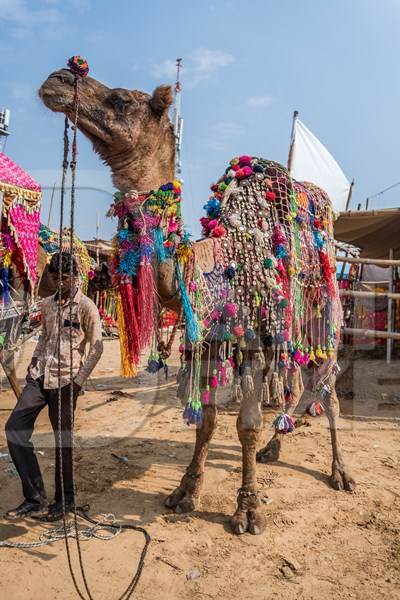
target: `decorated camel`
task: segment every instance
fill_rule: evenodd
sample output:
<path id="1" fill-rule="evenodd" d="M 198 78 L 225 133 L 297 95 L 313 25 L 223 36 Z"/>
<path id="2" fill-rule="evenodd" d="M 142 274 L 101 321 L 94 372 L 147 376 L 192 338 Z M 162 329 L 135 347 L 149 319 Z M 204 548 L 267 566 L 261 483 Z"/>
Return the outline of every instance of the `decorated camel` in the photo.
<path id="1" fill-rule="evenodd" d="M 247 156 L 232 159 L 218 182 L 212 186 L 213 194 L 205 205 L 206 215 L 202 220 L 204 240 L 190 244 L 184 230 L 180 210 L 181 192 L 179 182 L 174 180 L 174 135 L 168 112 L 173 99 L 170 86 L 160 86 L 150 95 L 137 90 L 111 89 L 89 76 L 79 82 L 80 109 L 77 124 L 101 158 L 111 169 L 114 184 L 120 190 L 110 211 L 118 219 L 117 250 L 113 263 L 114 281 L 120 292 L 121 340 L 127 371 L 138 362 L 140 351 L 155 336 L 158 305 L 173 306 L 184 313 L 185 331 L 180 348 L 184 365 L 180 388 L 186 397 L 185 420 L 197 425 L 194 455 L 179 486 L 166 500 L 166 505 L 179 513 L 195 510 L 199 502 L 207 453 L 217 419 L 215 401 L 218 387 L 235 378 L 235 390 L 241 401 L 237 423 L 243 456 L 243 474 L 232 524 L 234 533 L 261 533 L 266 525 L 257 490 L 256 455 L 260 461 L 277 460 L 284 434 L 294 428 L 292 416 L 303 391 L 301 367 L 309 367 L 320 398 L 309 407 L 310 413 L 326 412 L 330 426 L 333 454 L 331 484 L 335 489 L 353 490 L 354 482 L 345 465 L 338 438 L 337 427 L 339 407 L 335 390 L 336 362 L 341 316 L 335 270 L 331 204 L 325 193 L 315 186 L 292 181 L 286 169 L 273 161 Z M 40 88 L 40 97 L 48 108 L 73 118 L 76 76 L 69 70 L 63 69 L 50 75 Z M 278 405 L 284 410 L 275 421 L 275 434 L 266 447 L 257 453 L 262 431 L 261 400 Z"/>

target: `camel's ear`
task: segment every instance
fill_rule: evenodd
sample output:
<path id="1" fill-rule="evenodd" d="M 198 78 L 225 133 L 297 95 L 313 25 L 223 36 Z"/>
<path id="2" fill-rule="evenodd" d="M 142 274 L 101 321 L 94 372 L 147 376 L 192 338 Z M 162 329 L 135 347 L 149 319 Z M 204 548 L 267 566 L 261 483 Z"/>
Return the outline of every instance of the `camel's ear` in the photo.
<path id="1" fill-rule="evenodd" d="M 167 85 L 161 85 L 154 90 L 153 94 L 150 99 L 150 105 L 154 113 L 160 118 L 168 109 L 172 103 L 173 99 L 172 87 Z"/>

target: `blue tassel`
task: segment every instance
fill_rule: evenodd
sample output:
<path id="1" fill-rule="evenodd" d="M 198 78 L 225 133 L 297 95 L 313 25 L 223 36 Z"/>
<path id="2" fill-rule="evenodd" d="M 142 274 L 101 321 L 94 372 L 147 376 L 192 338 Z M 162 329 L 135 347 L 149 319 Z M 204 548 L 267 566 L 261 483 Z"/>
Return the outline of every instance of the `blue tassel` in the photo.
<path id="1" fill-rule="evenodd" d="M 158 262 L 161 263 L 165 261 L 167 257 L 166 258 L 166 254 L 164 244 L 164 236 L 162 230 L 159 228 L 155 228 L 153 231 L 153 238 L 155 247 L 155 251 Z"/>
<path id="2" fill-rule="evenodd" d="M 10 302 L 10 297 L 8 283 L 8 267 L 3 267 L 2 270 L 2 277 L 3 297 L 3 303 L 7 306 Z"/>
<path id="3" fill-rule="evenodd" d="M 184 411 L 183 416 L 184 421 L 189 425 L 193 424 L 200 427 L 203 421 L 203 410 L 202 405 L 200 401 L 189 398 Z"/>
<path id="4" fill-rule="evenodd" d="M 178 281 L 181 298 L 182 305 L 185 317 L 186 330 L 186 334 L 188 339 L 190 343 L 195 343 L 201 340 L 200 330 L 196 314 L 194 313 L 187 290 L 181 275 L 180 269 L 178 263 L 176 266 L 176 274 Z"/>

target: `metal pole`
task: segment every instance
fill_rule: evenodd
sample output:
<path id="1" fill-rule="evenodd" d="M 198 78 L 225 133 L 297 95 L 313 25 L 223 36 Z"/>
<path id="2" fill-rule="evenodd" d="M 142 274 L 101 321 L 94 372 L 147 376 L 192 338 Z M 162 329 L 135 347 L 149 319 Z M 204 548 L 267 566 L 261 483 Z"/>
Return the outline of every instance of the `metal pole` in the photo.
<path id="1" fill-rule="evenodd" d="M 292 169 L 292 165 L 294 152 L 295 132 L 295 127 L 296 123 L 299 113 L 296 109 L 293 114 L 293 117 L 291 135 L 290 147 L 289 151 L 287 167 L 290 175 Z"/>
<path id="2" fill-rule="evenodd" d="M 387 320 L 387 330 L 388 334 L 393 333 L 393 301 L 390 295 L 388 299 Z M 388 338 L 386 348 L 386 360 L 387 364 L 391 364 L 392 339 Z M 389 284 L 388 289 L 389 293 L 393 293 L 394 266 L 390 266 L 390 271 Z M 389 259 L 393 261 L 393 250 L 392 247 L 389 251 Z"/>
<path id="3" fill-rule="evenodd" d="M 48 216 L 47 227 L 50 227 L 51 217 L 53 205 L 54 196 L 56 183 L 54 183 L 51 196 L 49 211 Z"/>
<path id="4" fill-rule="evenodd" d="M 96 260 L 98 267 L 99 265 L 99 226 L 100 228 L 99 221 L 99 213 L 97 213 L 96 222 Z"/>

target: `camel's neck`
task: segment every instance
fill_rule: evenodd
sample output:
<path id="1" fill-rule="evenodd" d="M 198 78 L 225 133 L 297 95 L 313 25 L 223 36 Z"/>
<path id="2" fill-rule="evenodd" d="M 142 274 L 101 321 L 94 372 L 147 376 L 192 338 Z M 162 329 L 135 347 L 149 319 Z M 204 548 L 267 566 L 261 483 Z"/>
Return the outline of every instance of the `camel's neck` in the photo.
<path id="1" fill-rule="evenodd" d="M 163 139 L 155 145 L 153 150 L 139 146 L 130 151 L 128 155 L 121 155 L 117 157 L 113 157 L 105 158 L 112 170 L 112 180 L 116 188 L 123 192 L 127 192 L 132 190 L 143 191 L 150 191 L 158 188 L 164 184 L 173 181 L 175 169 L 175 145 L 172 133 L 167 139 Z"/>

